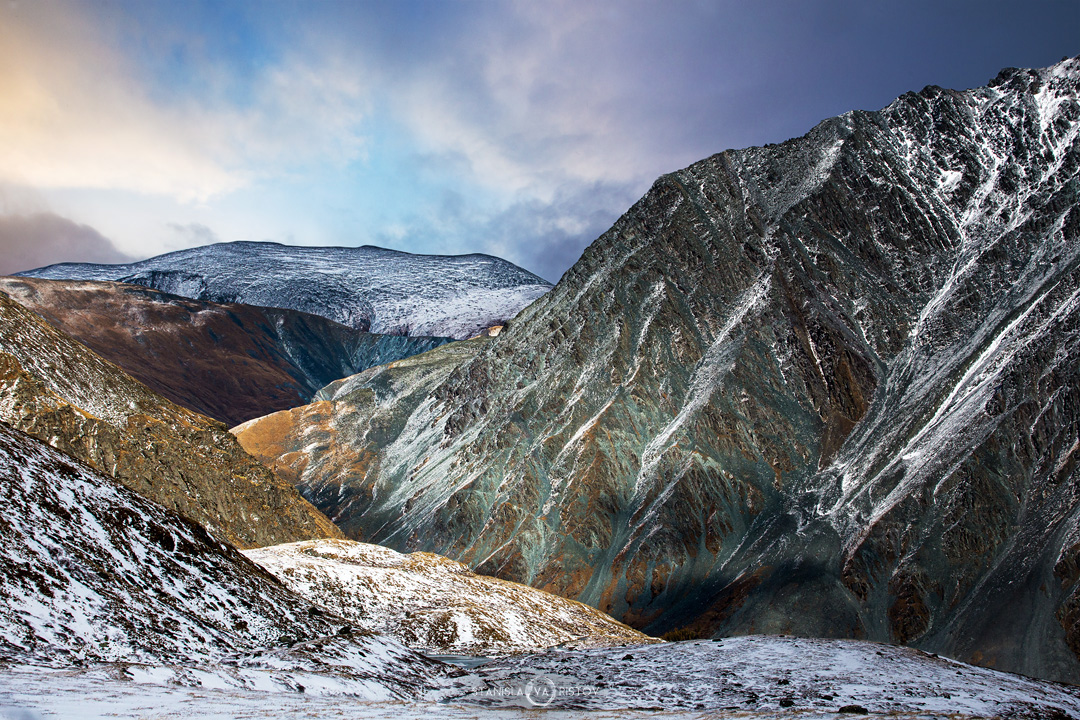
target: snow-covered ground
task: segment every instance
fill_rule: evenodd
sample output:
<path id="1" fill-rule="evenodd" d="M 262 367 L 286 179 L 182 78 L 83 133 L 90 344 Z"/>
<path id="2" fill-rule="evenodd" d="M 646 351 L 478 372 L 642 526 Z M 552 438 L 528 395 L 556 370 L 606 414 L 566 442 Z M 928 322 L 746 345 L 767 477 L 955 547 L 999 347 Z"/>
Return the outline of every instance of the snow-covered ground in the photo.
<path id="1" fill-rule="evenodd" d="M 432 553 L 403 554 L 382 546 L 350 541 L 330 539 L 298 542 L 244 551 L 245 555 L 280 579 L 286 586 L 312 603 L 324 607 L 368 631 L 390 636 L 417 650 L 447 654 L 492 656 L 538 651 L 551 646 L 572 643 L 576 646 L 606 646 L 656 642 L 592 607 L 523 585 L 476 574 L 460 563 Z"/>
<path id="2" fill-rule="evenodd" d="M 214 674 L 195 677 L 164 668 L 102 665 L 71 671 L 18 665 L 0 670 L 0 719 L 61 718 L 382 718 L 398 720 L 405 718 L 538 718 L 561 720 L 565 718 L 738 718 L 808 720 L 864 715 L 908 719 L 1023 718 L 1030 720 L 1066 720 L 1080 717 L 1080 688 L 1057 685 L 959 663 L 912 650 L 864 642 L 759 636 L 601 650 L 557 651 L 493 662 L 459 678 L 446 679 L 423 699 L 407 701 L 373 701 L 333 686 L 310 685 L 302 692 L 276 684 L 227 686 Z"/>

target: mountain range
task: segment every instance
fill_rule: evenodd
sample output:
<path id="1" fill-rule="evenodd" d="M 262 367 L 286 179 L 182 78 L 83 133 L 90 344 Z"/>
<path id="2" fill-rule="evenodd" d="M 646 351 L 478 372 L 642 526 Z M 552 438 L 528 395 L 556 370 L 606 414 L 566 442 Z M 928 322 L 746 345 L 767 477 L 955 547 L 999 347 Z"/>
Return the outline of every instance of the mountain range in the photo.
<path id="1" fill-rule="evenodd" d="M 23 272 L 18 275 L 48 279 L 116 281 L 147 287 L 192 299 L 290 309 L 318 315 L 350 327 L 379 334 L 466 338 L 501 324 L 551 288 L 550 283 L 501 258 L 480 254 L 452 256 L 418 255 L 369 246 L 355 248 L 286 246 L 268 242 L 233 242 L 181 250 L 134 263 L 117 265 L 65 263 Z"/>
<path id="2" fill-rule="evenodd" d="M 700 636 L 778 633 L 891 641 L 1030 675 L 1075 681 L 1080 675 L 1080 504 L 1078 479 L 1080 276 L 1080 59 L 1041 70 L 1006 69 L 986 87 L 963 92 L 928 86 L 876 112 L 853 112 L 825 121 L 803 137 L 777 145 L 721 153 L 661 179 L 547 293 L 517 316 L 499 336 L 459 351 L 440 348 L 395 367 L 371 370 L 320 391 L 316 404 L 255 420 L 235 429 L 246 449 L 295 478 L 301 491 L 353 537 L 403 550 L 438 551 L 484 572 L 581 600 L 653 634 L 678 628 Z"/>
<path id="3" fill-rule="evenodd" d="M 377 335 L 346 327 L 317 315 L 281 309 L 193 300 L 135 285 L 94 281 L 69 281 L 0 277 L 0 291 L 165 397 L 182 406 L 230 425 L 312 401 L 315 392 L 330 382 L 375 366 L 422 352 L 447 342 L 448 338 Z"/>
<path id="4" fill-rule="evenodd" d="M 878 112 L 847 112 L 783 144 L 724 152 L 663 177 L 554 285 L 492 256 L 420 256 L 373 248 L 291 248 L 271 243 L 223 243 L 120 266 L 61 264 L 0 281 L 0 714 L 54 702 L 61 712 L 148 715 L 147 702 L 190 714 L 281 717 L 293 715 L 485 717 L 515 707 L 675 716 L 688 711 L 776 718 L 878 713 L 899 717 L 1080 718 L 1080 680 L 1080 57 L 1040 70 L 1005 69 L 984 88 L 910 92 Z"/>

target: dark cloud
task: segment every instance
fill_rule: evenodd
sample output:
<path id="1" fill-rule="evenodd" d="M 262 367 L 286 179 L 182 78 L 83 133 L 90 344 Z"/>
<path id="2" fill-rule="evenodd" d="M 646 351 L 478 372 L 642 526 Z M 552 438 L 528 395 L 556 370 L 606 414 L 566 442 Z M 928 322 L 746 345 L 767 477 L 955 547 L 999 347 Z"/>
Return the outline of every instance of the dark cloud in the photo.
<path id="1" fill-rule="evenodd" d="M 0 276 L 62 262 L 124 263 L 135 259 L 117 250 L 111 241 L 92 228 L 51 213 L 37 213 L 26 215 L 0 215 Z"/>
<path id="2" fill-rule="evenodd" d="M 478 231 L 491 242 L 491 253 L 501 256 L 552 282 L 557 282 L 566 270 L 579 259 L 584 249 L 608 229 L 636 198 L 635 191 L 626 186 L 598 183 L 561 191 L 551 202 L 531 200 L 514 204 L 485 223 Z"/>

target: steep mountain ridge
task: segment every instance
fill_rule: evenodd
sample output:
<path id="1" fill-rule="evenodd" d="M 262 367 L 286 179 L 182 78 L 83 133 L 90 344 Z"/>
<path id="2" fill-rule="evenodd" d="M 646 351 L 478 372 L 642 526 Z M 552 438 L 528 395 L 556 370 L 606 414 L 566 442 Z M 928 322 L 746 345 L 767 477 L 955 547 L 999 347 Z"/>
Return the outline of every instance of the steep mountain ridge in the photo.
<path id="1" fill-rule="evenodd" d="M 429 350 L 448 341 L 444 338 L 377 335 L 355 330 L 318 316 L 290 310 L 192 300 L 135 285 L 93 281 L 65 281 L 7 277 L 0 279 L 0 291 L 44 318 L 47 322 L 123 369 L 128 374 L 175 403 L 230 425 L 312 401 L 315 392 L 329 383 L 371 367 Z"/>
<path id="2" fill-rule="evenodd" d="M 202 524 L 218 536 L 243 548 L 298 540 L 341 536 L 340 530 L 292 488 L 246 453 L 222 424 L 178 406 L 156 394 L 106 360 L 49 325 L 38 316 L 0 294 L 0 421 L 39 439 L 117 480 L 139 493 Z"/>
<path id="3" fill-rule="evenodd" d="M 289 457 L 304 493 L 315 500 L 361 487 L 367 500 L 335 516 L 350 535 L 395 547 L 441 552 L 487 572 L 583 600 L 653 634 L 684 624 L 701 635 L 773 632 L 895 641 L 1024 674 L 1075 681 L 1080 675 L 1080 501 L 1075 457 L 1080 420 L 1077 331 L 1080 320 L 1080 147 L 1080 61 L 1073 59 L 1043 70 L 1005 70 L 987 87 L 957 92 L 934 87 L 905 95 L 880 112 L 850 112 L 780 145 L 725 152 L 660 179 L 645 197 L 589 248 L 551 293 L 525 310 L 498 337 L 420 390 L 377 395 L 377 413 L 398 418 L 397 430 L 358 466 L 349 462 L 350 440 L 336 446 L 259 442 L 259 419 L 236 430 L 254 455 Z M 359 401 L 320 406 L 333 417 L 371 415 Z M 266 435 L 302 439 L 303 423 Z"/>
<path id="4" fill-rule="evenodd" d="M 452 256 L 418 255 L 375 247 L 297 247 L 268 242 L 233 242 L 181 250 L 134 263 L 118 265 L 65 263 L 23 272 L 19 276 L 69 280 L 108 280 L 140 285 L 192 299 L 291 309 L 318 315 L 350 327 L 379 334 L 469 338 L 492 326 L 500 325 L 551 288 L 550 283 L 501 258 L 480 254 Z"/>

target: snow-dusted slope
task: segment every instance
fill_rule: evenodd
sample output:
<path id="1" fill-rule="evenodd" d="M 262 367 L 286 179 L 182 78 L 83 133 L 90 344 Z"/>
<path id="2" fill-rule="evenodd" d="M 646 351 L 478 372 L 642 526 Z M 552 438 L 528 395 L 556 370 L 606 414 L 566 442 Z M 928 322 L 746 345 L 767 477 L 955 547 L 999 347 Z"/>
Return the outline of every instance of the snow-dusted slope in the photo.
<path id="1" fill-rule="evenodd" d="M 345 620 L 316 610 L 229 546 L 218 542 L 201 527 L 145 499 L 29 437 L 0 424 L 0 660 L 62 667 L 99 662 L 139 664 L 119 672 L 170 678 L 180 683 L 297 689 L 297 683 L 348 691 L 375 699 L 415 697 L 435 688 L 449 671 L 389 639 L 345 631 Z"/>
<path id="2" fill-rule="evenodd" d="M 479 254 L 455 256 L 416 255 L 369 246 L 356 248 L 298 247 L 265 242 L 238 242 L 218 244 L 180 251 L 125 265 L 59 264 L 19 274 L 32 277 L 74 280 L 112 280 L 135 284 L 194 299 L 293 309 L 319 315 L 351 327 L 381 334 L 467 338 L 490 326 L 501 325 L 551 288 L 550 283 L 500 258 Z"/>
<path id="3" fill-rule="evenodd" d="M 657 641 L 611 619 L 594 608 L 515 583 L 475 574 L 459 563 L 431 553 L 402 554 L 380 546 L 344 540 L 314 540 L 243 551 L 246 556 L 269 571 L 298 594 L 372 632 L 390 636 L 417 650 L 442 654 L 488 656 L 532 652 L 565 643 L 583 647 L 648 643 Z"/>
<path id="4" fill-rule="evenodd" d="M 1037 718 L 1041 720 L 1080 718 L 1080 689 L 972 666 L 909 649 L 864 642 L 765 636 L 751 636 L 715 641 L 695 641 L 634 648 L 628 651 L 614 649 L 559 651 L 488 664 L 476 670 L 486 687 L 468 698 L 490 707 L 520 706 L 589 711 L 617 708 L 707 712 L 713 717 L 768 718 L 832 718 L 872 714 L 892 718 Z"/>

